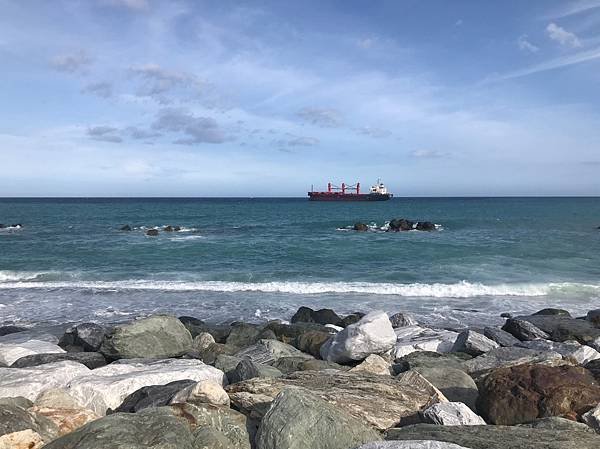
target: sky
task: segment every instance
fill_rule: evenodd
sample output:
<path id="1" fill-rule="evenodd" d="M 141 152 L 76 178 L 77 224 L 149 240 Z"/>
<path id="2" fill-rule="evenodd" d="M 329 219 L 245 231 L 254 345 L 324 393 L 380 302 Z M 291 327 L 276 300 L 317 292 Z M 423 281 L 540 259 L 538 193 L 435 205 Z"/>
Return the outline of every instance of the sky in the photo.
<path id="1" fill-rule="evenodd" d="M 600 0 L 488 0 L 305 0 L 301 1 L 103 0 L 0 0 L 0 196 L 305 196 L 311 185 L 323 190 L 328 182 L 370 185 L 380 178 L 396 196 L 535 195 L 600 195 Z"/>

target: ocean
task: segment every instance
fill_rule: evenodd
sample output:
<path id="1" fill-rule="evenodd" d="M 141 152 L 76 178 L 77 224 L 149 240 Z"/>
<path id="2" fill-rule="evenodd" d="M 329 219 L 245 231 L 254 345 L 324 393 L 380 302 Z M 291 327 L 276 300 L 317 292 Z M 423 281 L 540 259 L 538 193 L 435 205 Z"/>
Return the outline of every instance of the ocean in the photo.
<path id="1" fill-rule="evenodd" d="M 329 307 L 341 313 L 379 309 L 410 312 L 423 322 L 452 327 L 498 324 L 501 312 L 531 312 L 546 307 L 565 307 L 577 316 L 600 305 L 600 198 L 395 198 L 388 202 L 320 203 L 298 198 L 188 199 L 179 198 L 91 199 L 0 199 L 0 224 L 22 224 L 22 228 L 0 228 L 0 324 L 51 324 L 78 321 L 116 322 L 156 313 L 194 316 L 212 322 L 240 320 L 260 321 L 289 318 L 299 306 Z M 431 221 L 440 225 L 437 231 L 384 232 L 386 222 L 397 217 Z M 146 228 L 180 225 L 180 232 L 160 232 L 158 237 L 145 236 Z M 370 224 L 370 232 L 357 232 L 347 229 L 357 222 Z M 128 223 L 134 229 L 129 232 L 119 230 Z"/>

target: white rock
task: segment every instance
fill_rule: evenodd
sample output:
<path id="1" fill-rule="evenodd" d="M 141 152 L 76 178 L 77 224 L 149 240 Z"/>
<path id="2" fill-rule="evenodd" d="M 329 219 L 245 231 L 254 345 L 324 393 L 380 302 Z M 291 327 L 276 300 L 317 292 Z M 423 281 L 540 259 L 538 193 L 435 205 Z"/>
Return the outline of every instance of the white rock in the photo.
<path id="1" fill-rule="evenodd" d="M 79 376 L 84 376 L 92 371 L 84 365 L 71 361 L 63 361 L 36 366 L 28 368 L 0 368 L 0 397 L 14 397 L 21 396 L 33 401 L 36 399 L 41 392 L 51 389 L 65 387 L 70 381 Z"/>
<path id="2" fill-rule="evenodd" d="M 192 343 L 192 349 L 196 351 L 202 351 L 208 348 L 210 345 L 215 343 L 215 339 L 211 334 L 206 332 L 202 332 L 195 337 Z"/>
<path id="3" fill-rule="evenodd" d="M 583 345 L 574 352 L 569 356 L 576 360 L 579 365 L 584 365 L 593 360 L 600 358 L 600 353 L 595 349 L 587 345 Z"/>
<path id="4" fill-rule="evenodd" d="M 382 357 L 375 354 L 370 354 L 364 361 L 358 365 L 349 370 L 352 372 L 367 372 L 372 374 L 383 375 L 391 375 L 391 364 Z"/>
<path id="5" fill-rule="evenodd" d="M 357 361 L 365 359 L 368 355 L 382 353 L 392 349 L 396 341 L 396 335 L 392 326 L 386 313 L 382 311 L 375 311 L 366 315 L 356 323 L 348 326 L 330 339 L 321 348 L 321 357 L 325 360 L 338 363 L 346 363 L 352 361 Z"/>
<path id="6" fill-rule="evenodd" d="M 155 360 L 127 359 L 90 371 L 89 375 L 73 379 L 68 385 L 70 395 L 74 397 L 81 405 L 101 415 L 106 413 L 107 408 L 116 409 L 127 396 L 142 387 L 152 385 L 163 385 L 174 381 L 189 379 L 197 381 L 206 380 L 212 380 L 221 385 L 227 382 L 225 374 L 221 371 L 198 360 L 192 359 L 175 359 Z"/>
<path id="7" fill-rule="evenodd" d="M 24 342 L 12 343 L 0 343 L 0 362 L 9 366 L 17 360 L 22 357 L 35 354 L 52 353 L 64 353 L 65 351 L 56 344 L 39 340 L 29 340 Z"/>
<path id="8" fill-rule="evenodd" d="M 465 330 L 459 334 L 454 344 L 452 351 L 455 352 L 464 352 L 473 356 L 478 356 L 493 349 L 500 347 L 500 345 L 482 334 L 476 332 L 471 330 Z"/>
<path id="9" fill-rule="evenodd" d="M 600 433 L 600 405 L 599 405 L 582 415 L 582 418 L 585 423 L 592 428 L 598 433 Z"/>
<path id="10" fill-rule="evenodd" d="M 566 359 L 572 359 L 580 365 L 584 365 L 590 361 L 600 358 L 600 352 L 590 346 L 582 345 L 576 341 L 555 342 L 544 340 L 533 340 L 520 343 L 516 346 L 530 349 L 552 351 L 558 352 L 560 354 Z"/>
<path id="11" fill-rule="evenodd" d="M 35 400 L 33 405 L 39 407 L 73 409 L 79 408 L 80 404 L 72 397 L 70 395 L 67 389 L 63 388 L 55 388 L 46 390 L 40 393 Z"/>
<path id="12" fill-rule="evenodd" d="M 434 329 L 417 326 L 407 326 L 394 329 L 398 339 L 397 340 L 394 357 L 398 358 L 417 351 L 427 351 L 444 353 L 451 352 L 459 333 L 442 329 Z"/>
<path id="13" fill-rule="evenodd" d="M 368 443 L 360 446 L 355 449 L 469 449 L 452 443 L 429 440 L 402 440 L 400 441 L 385 441 Z"/>
<path id="14" fill-rule="evenodd" d="M 222 386 L 222 385 L 211 380 L 204 380 L 185 388 L 177 393 L 170 402 L 170 404 L 184 403 L 189 403 L 193 404 L 204 403 L 218 406 L 222 405 L 223 406 L 229 407 L 230 403 L 230 399 L 227 393 Z"/>
<path id="15" fill-rule="evenodd" d="M 335 330 L 337 332 L 339 332 L 343 330 L 344 328 L 340 326 L 337 326 L 333 324 L 325 324 L 325 327 Z"/>
<path id="16" fill-rule="evenodd" d="M 446 402 L 432 405 L 423 412 L 423 416 L 429 423 L 434 424 L 450 426 L 475 425 L 486 425 L 485 421 L 480 416 L 476 414 L 467 406 L 461 402 Z"/>
<path id="17" fill-rule="evenodd" d="M 44 443 L 40 435 L 36 432 L 30 429 L 20 431 L 11 433 L 0 436 L 0 449 L 38 449 L 43 447 Z"/>
<path id="18" fill-rule="evenodd" d="M 392 324 L 393 328 L 395 328 L 418 325 L 418 322 L 409 314 L 400 312 L 393 315 L 389 318 Z"/>

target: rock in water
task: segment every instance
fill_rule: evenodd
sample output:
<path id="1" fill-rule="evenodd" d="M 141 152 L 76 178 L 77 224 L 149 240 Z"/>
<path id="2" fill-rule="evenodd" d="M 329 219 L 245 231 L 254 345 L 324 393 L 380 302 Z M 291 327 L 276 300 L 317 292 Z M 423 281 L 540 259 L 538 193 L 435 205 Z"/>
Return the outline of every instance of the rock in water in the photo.
<path id="1" fill-rule="evenodd" d="M 334 336 L 321 347 L 321 357 L 325 360 L 338 363 L 347 363 L 353 361 L 359 361 L 364 359 L 371 354 L 377 354 L 385 352 L 393 348 L 396 341 L 396 335 L 392 326 L 386 313 L 382 311 L 375 311 L 366 315 L 358 322 L 345 328 Z"/>
<path id="2" fill-rule="evenodd" d="M 125 225 L 120 228 L 121 231 L 131 231 L 132 229 L 130 225 Z"/>
<path id="3" fill-rule="evenodd" d="M 486 425 L 485 421 L 464 404 L 460 402 L 447 402 L 435 404 L 425 410 L 422 414 L 425 420 L 430 423 L 450 426 L 471 425 Z"/>
<path id="4" fill-rule="evenodd" d="M 501 329 L 511 334 L 518 339 L 522 341 L 541 339 L 549 339 L 550 337 L 547 333 L 528 321 L 516 318 L 509 318 Z"/>
<path id="5" fill-rule="evenodd" d="M 333 324 L 337 326 L 342 326 L 342 320 L 332 309 L 321 309 L 316 311 L 310 308 L 302 306 L 298 310 L 291 319 L 291 323 L 305 322 L 321 324 L 323 325 L 328 324 Z"/>
<path id="6" fill-rule="evenodd" d="M 394 232 L 403 231 L 407 231 L 412 230 L 414 226 L 413 222 L 403 218 L 398 218 L 400 219 L 394 219 L 390 221 L 389 226 L 389 230 Z"/>
<path id="7" fill-rule="evenodd" d="M 347 449 L 355 447 L 367 442 L 377 441 L 381 439 L 378 433 L 355 418 L 345 413 L 338 408 L 313 395 L 309 391 L 298 388 L 285 388 L 277 395 L 270 408 L 262 420 L 256 439 L 257 449 Z"/>
<path id="8" fill-rule="evenodd" d="M 567 366 L 551 367 L 540 365 L 520 365 L 509 368 L 501 368 L 493 371 L 483 379 L 480 385 L 480 394 L 478 404 L 478 409 L 488 422 L 501 425 L 511 425 L 530 422 L 538 418 L 556 416 L 566 417 L 574 420 L 600 403 L 600 389 L 591 373 L 580 367 Z"/>
<path id="9" fill-rule="evenodd" d="M 353 230 L 357 231 L 364 232 L 368 231 L 369 229 L 367 225 L 363 223 L 355 223 L 353 227 Z"/>
<path id="10" fill-rule="evenodd" d="M 453 352 L 464 352 L 473 356 L 478 356 L 491 350 L 499 347 L 498 343 L 478 333 L 471 330 L 467 330 L 460 333 L 457 338 L 453 348 Z"/>
<path id="11" fill-rule="evenodd" d="M 192 349 L 192 338 L 189 332 L 181 322 L 175 317 L 163 315 L 157 315 L 145 319 L 141 319 L 129 324 L 117 326 L 104 338 L 100 350 L 108 359 L 133 358 L 159 358 L 178 357 Z"/>

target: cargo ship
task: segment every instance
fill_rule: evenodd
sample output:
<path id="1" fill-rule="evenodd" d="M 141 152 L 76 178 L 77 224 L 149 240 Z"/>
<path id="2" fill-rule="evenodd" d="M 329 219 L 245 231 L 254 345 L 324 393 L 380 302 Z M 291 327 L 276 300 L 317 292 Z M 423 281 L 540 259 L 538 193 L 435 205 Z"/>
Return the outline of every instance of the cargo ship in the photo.
<path id="1" fill-rule="evenodd" d="M 310 201 L 381 201 L 390 200 L 394 195 L 388 191 L 384 184 L 379 179 L 377 183 L 370 188 L 369 193 L 361 193 L 359 181 L 353 185 L 347 185 L 343 183 L 339 186 L 335 186 L 329 181 L 327 191 L 316 191 L 312 188 L 308 195 Z"/>

